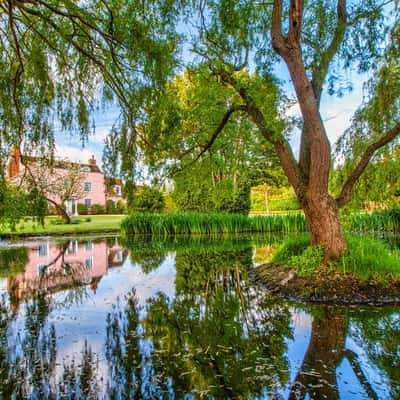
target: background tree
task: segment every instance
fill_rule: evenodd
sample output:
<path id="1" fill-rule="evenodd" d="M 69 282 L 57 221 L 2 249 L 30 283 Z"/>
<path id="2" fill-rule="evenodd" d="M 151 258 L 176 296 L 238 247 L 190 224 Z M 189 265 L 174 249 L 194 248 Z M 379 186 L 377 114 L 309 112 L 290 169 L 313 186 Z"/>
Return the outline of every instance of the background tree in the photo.
<path id="1" fill-rule="evenodd" d="M 380 68 L 375 76 L 368 82 L 369 94 L 354 116 L 352 125 L 337 142 L 337 159 L 340 164 L 339 173 L 334 182 L 336 188 L 344 181 L 340 197 L 349 200 L 351 189 L 356 188 L 356 202 L 361 203 L 364 195 L 366 200 L 380 201 L 382 194 L 386 194 L 386 201 L 391 205 L 398 194 L 398 166 L 399 154 L 400 88 L 400 26 L 398 20 L 391 32 L 391 41 L 385 52 Z M 358 182 L 355 178 L 365 170 L 367 175 Z M 383 137 L 380 133 L 384 131 L 388 132 Z M 353 169 L 353 173 L 349 172 Z"/>
<path id="2" fill-rule="evenodd" d="M 172 196 L 179 210 L 237 212 L 248 214 L 250 207 L 250 189 L 253 184 L 273 175 L 285 177 L 270 147 L 258 134 L 253 124 L 240 114 L 231 117 L 229 122 L 220 126 L 225 129 L 209 139 L 208 134 L 219 123 L 219 119 L 227 104 L 235 105 L 239 99 L 235 91 L 230 88 L 221 87 L 217 77 L 211 76 L 207 68 L 203 65 L 188 69 L 169 84 L 165 92 L 161 93 L 153 104 L 148 107 L 149 119 L 143 126 L 143 135 L 152 146 L 144 146 L 146 159 L 158 173 L 160 169 L 171 175 L 174 182 L 174 189 Z M 276 116 L 279 97 L 276 85 L 273 80 L 268 81 L 256 74 L 251 75 L 243 71 L 242 79 L 257 88 L 268 87 L 272 90 L 269 97 L 264 99 L 272 122 Z"/>
<path id="3" fill-rule="evenodd" d="M 156 188 L 151 187 L 144 185 L 136 190 L 131 201 L 128 205 L 130 212 L 162 212 L 165 206 L 165 201 L 162 192 Z"/>
<path id="4" fill-rule="evenodd" d="M 85 196 L 84 187 L 84 174 L 81 170 L 80 164 L 71 163 L 67 160 L 59 161 L 52 161 L 45 158 L 31 159 L 23 156 L 25 169 L 24 173 L 20 178 L 19 184 L 26 192 L 38 191 L 41 195 L 50 205 L 54 206 L 58 213 L 64 217 L 66 224 L 71 222 L 70 216 L 64 207 L 67 200 L 80 200 Z"/>

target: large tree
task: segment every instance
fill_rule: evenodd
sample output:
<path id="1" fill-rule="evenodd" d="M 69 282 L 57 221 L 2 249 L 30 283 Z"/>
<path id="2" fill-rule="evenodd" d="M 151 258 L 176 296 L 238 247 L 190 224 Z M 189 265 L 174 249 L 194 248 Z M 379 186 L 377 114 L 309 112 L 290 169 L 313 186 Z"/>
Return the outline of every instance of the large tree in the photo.
<path id="1" fill-rule="evenodd" d="M 301 0 L 264 2 L 254 1 L 226 1 L 190 2 L 190 19 L 195 22 L 192 27 L 193 51 L 208 68 L 211 76 L 216 78 L 221 86 L 233 89 L 240 99 L 234 103 L 226 103 L 218 124 L 210 137 L 212 142 L 221 134 L 232 116 L 238 113 L 245 115 L 258 129 L 261 135 L 272 145 L 304 211 L 313 245 L 322 245 L 325 251 L 325 261 L 338 257 L 345 251 L 346 245 L 339 217 L 339 209 L 349 201 L 355 184 L 376 152 L 397 137 L 400 132 L 398 92 L 380 81 L 387 81 L 387 58 L 389 53 L 397 54 L 399 17 L 394 2 L 376 0 L 349 2 L 345 0 L 330 1 L 316 0 L 305 3 Z M 327 190 L 332 161 L 331 147 L 320 111 L 321 101 L 324 89 L 342 94 L 344 89 L 338 74 L 349 67 L 356 68 L 361 72 L 381 71 L 375 83 L 370 86 L 371 99 L 366 102 L 366 108 L 372 107 L 375 121 L 380 120 L 386 123 L 364 126 L 362 148 L 354 159 L 354 165 L 336 198 Z M 268 81 L 274 68 L 286 66 L 302 117 L 300 153 L 297 159 L 281 126 L 277 123 L 271 123 L 271 118 L 280 118 L 271 114 L 264 105 L 272 89 L 270 85 L 255 88 L 249 80 L 242 79 L 244 71 L 255 68 Z M 385 96 L 387 105 L 383 108 L 376 107 Z M 381 117 L 387 110 L 391 111 L 389 119 Z M 388 89 L 390 95 L 385 94 L 381 87 Z M 390 50 L 383 50 L 387 44 Z"/>
<path id="2" fill-rule="evenodd" d="M 320 112 L 320 107 L 323 90 L 330 81 L 331 91 L 335 89 L 333 78 L 338 69 L 358 65 L 359 70 L 368 71 L 379 58 L 379 51 L 388 26 L 384 22 L 384 6 L 387 2 L 374 1 L 349 3 L 345 0 L 329 1 L 313 1 L 305 3 L 301 0 L 282 1 L 274 0 L 271 7 L 269 3 L 224 1 L 207 3 L 209 9 L 202 9 L 200 13 L 203 17 L 196 50 L 208 63 L 212 73 L 218 75 L 222 84 L 233 87 L 242 99 L 240 111 L 246 113 L 266 139 L 273 145 L 291 185 L 294 189 L 305 214 L 313 244 L 321 244 L 325 250 L 326 260 L 340 256 L 346 247 L 338 212 L 340 208 L 349 201 L 355 183 L 376 151 L 400 134 L 399 114 L 394 112 L 391 119 L 380 130 L 366 133 L 366 140 L 353 169 L 349 174 L 338 197 L 334 199 L 327 190 L 331 166 L 331 147 Z M 268 52 L 271 48 L 278 56 L 278 61 L 286 64 L 302 116 L 302 127 L 299 160 L 295 158 L 287 140 L 283 135 L 270 127 L 261 102 L 262 94 L 255 95 L 238 77 L 238 72 L 255 62 L 259 68 L 271 69 L 274 58 Z M 398 41 L 398 31 L 393 30 L 391 40 Z M 391 19 L 398 25 L 398 15 L 394 14 Z M 392 100 L 398 102 L 398 97 L 390 96 Z M 227 114 L 236 110 L 228 109 Z M 254 59 L 248 61 L 254 53 Z M 375 112 L 382 111 L 375 107 Z"/>

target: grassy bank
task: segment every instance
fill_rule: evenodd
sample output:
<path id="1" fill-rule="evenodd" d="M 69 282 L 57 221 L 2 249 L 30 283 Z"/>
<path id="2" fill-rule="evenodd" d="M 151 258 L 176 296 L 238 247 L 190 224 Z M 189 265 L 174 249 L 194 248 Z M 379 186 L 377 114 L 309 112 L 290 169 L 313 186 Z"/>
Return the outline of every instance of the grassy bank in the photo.
<path id="1" fill-rule="evenodd" d="M 376 238 L 364 235 L 347 234 L 346 238 L 348 250 L 342 257 L 330 265 L 335 271 L 352 274 L 361 280 L 372 279 L 380 280 L 389 276 L 400 279 L 400 255 L 398 250 L 391 249 L 387 244 Z M 287 239 L 280 247 L 272 258 L 272 262 L 278 264 L 287 265 L 295 270 L 298 275 L 302 277 L 312 276 L 322 264 L 323 252 L 321 248 L 311 248 L 310 237 L 306 234 L 301 234 Z"/>
<path id="2" fill-rule="evenodd" d="M 307 303 L 352 304 L 400 304 L 400 256 L 398 250 L 394 250 L 379 239 L 373 236 L 350 234 L 346 236 L 349 251 L 340 259 L 327 265 L 323 264 L 323 249 L 310 247 L 310 240 L 307 234 L 293 235 L 279 246 L 272 258 L 271 262 L 260 265 L 252 273 L 253 281 L 259 283 L 273 293 L 281 297 Z"/>
<path id="3" fill-rule="evenodd" d="M 139 234 L 166 235 L 183 234 L 217 234 L 251 232 L 301 232 L 306 230 L 304 216 L 301 214 L 279 215 L 252 217 L 235 214 L 211 214 L 189 213 L 180 213 L 178 214 L 138 214 L 130 216 L 123 220 L 121 227 L 121 231 L 126 235 Z"/>
<path id="4" fill-rule="evenodd" d="M 94 215 L 92 216 L 86 216 L 72 217 L 72 224 L 66 224 L 58 217 L 45 217 L 45 223 L 43 226 L 34 222 L 31 218 L 27 218 L 18 224 L 15 231 L 8 229 L 0 229 L 0 236 L 7 237 L 29 236 L 44 235 L 53 235 L 76 234 L 84 233 L 107 232 L 119 232 L 121 222 L 124 217 L 123 215 Z"/>

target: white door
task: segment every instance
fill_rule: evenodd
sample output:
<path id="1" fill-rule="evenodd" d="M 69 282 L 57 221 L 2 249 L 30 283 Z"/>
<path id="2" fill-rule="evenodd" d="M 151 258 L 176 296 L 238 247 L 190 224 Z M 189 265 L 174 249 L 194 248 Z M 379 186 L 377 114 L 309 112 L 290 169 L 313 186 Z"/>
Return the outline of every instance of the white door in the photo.
<path id="1" fill-rule="evenodd" d="M 73 209 L 73 204 L 72 200 L 67 200 L 66 203 L 65 201 L 66 211 L 68 215 L 72 215 Z"/>

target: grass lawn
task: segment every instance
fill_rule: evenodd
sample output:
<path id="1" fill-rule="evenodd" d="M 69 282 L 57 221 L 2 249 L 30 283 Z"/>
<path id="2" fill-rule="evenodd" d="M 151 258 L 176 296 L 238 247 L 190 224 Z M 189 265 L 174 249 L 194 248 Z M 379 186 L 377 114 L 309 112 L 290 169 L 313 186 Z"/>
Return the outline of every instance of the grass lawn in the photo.
<path id="1" fill-rule="evenodd" d="M 65 224 L 60 217 L 56 217 L 52 216 L 46 217 L 44 226 L 33 222 L 31 218 L 27 218 L 18 224 L 15 231 L 11 231 L 10 229 L 1 230 L 0 235 L 11 236 L 24 236 L 47 235 L 76 234 L 83 233 L 116 231 L 120 231 L 120 224 L 125 215 L 93 215 L 87 216 L 72 217 L 72 224 Z"/>

